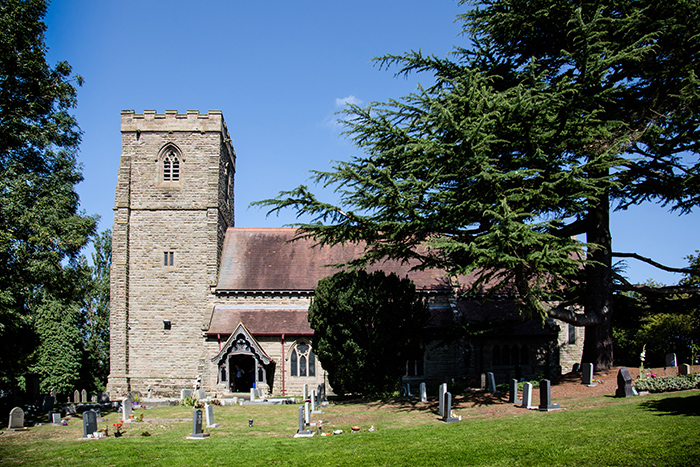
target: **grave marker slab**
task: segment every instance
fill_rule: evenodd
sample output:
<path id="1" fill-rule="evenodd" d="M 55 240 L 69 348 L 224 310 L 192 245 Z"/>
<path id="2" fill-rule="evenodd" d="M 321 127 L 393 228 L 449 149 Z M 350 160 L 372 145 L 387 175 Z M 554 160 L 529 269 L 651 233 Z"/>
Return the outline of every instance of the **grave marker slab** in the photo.
<path id="1" fill-rule="evenodd" d="M 634 392 L 632 386 L 632 378 L 629 371 L 626 367 L 622 367 L 618 372 L 617 379 L 618 386 L 615 394 L 617 398 L 618 397 L 630 397 L 634 396 Z"/>
<path id="2" fill-rule="evenodd" d="M 54 406 L 54 399 L 55 398 L 50 395 L 46 395 L 43 400 L 42 409 L 43 413 L 47 413 L 53 410 Z"/>
<path id="3" fill-rule="evenodd" d="M 452 417 L 452 407 L 451 409 L 452 401 L 452 395 L 450 392 L 446 392 L 445 395 L 445 403 L 444 401 L 445 414 L 441 420 L 446 423 L 451 423 L 458 422 L 462 419 L 456 417 Z"/>
<path id="4" fill-rule="evenodd" d="M 445 414 L 445 410 L 444 405 L 445 395 L 447 391 L 447 385 L 446 383 L 442 383 L 439 388 L 439 414 L 440 418 L 444 418 Z"/>
<path id="5" fill-rule="evenodd" d="M 87 391 L 84 388 L 81 392 L 81 398 L 80 402 L 83 403 L 87 403 L 88 401 Z"/>
<path id="6" fill-rule="evenodd" d="M 193 428 L 192 435 L 186 438 L 189 439 L 202 439 L 210 436 L 202 431 L 202 411 L 199 409 L 193 409 Z"/>
<path id="7" fill-rule="evenodd" d="M 493 393 L 497 392 L 496 388 L 495 377 L 494 373 L 492 372 L 487 372 L 487 391 L 491 393 Z"/>
<path id="8" fill-rule="evenodd" d="M 690 373 L 690 365 L 688 364 L 683 364 L 679 366 L 679 375 L 689 375 Z"/>
<path id="9" fill-rule="evenodd" d="M 83 438 L 92 437 L 93 433 L 97 432 L 97 413 L 92 410 L 84 411 L 82 415 L 83 419 L 83 423 L 84 433 Z"/>
<path id="10" fill-rule="evenodd" d="M 60 425 L 61 423 L 61 413 L 56 411 L 51 411 L 49 414 L 49 422 L 53 425 Z"/>
<path id="11" fill-rule="evenodd" d="M 15 407 L 10 411 L 8 425 L 8 430 L 13 431 L 22 431 L 27 429 L 24 426 L 24 413 L 23 409 L 19 407 Z"/>
<path id="12" fill-rule="evenodd" d="M 209 404 L 205 404 L 206 422 L 206 426 L 209 428 L 214 428 L 219 426 L 219 424 L 214 422 L 214 420 L 213 405 Z"/>
<path id="13" fill-rule="evenodd" d="M 516 405 L 521 403 L 522 401 L 518 399 L 518 381 L 515 379 L 511 379 L 510 384 L 509 399 L 509 403 L 516 404 Z"/>
<path id="14" fill-rule="evenodd" d="M 586 385 L 589 387 L 593 387 L 597 385 L 593 378 L 594 372 L 594 365 L 591 363 L 583 363 L 583 369 L 582 384 Z"/>
<path id="15" fill-rule="evenodd" d="M 298 430 L 296 434 L 295 433 L 295 438 L 300 437 L 312 437 L 314 434 L 314 432 L 305 428 L 305 406 L 299 406 L 298 413 Z"/>
<path id="16" fill-rule="evenodd" d="M 206 391 L 203 389 L 198 389 L 196 392 L 196 398 L 200 400 L 203 400 L 207 398 Z"/>
<path id="17" fill-rule="evenodd" d="M 181 400 L 192 397 L 193 393 L 191 389 L 182 389 L 181 392 L 180 398 Z"/>
<path id="18" fill-rule="evenodd" d="M 523 391 L 522 408 L 533 409 L 532 402 L 532 383 L 526 382 L 524 384 Z"/>
<path id="19" fill-rule="evenodd" d="M 675 353 L 670 353 L 665 356 L 666 361 L 666 367 L 673 367 L 677 366 L 677 362 L 676 355 Z"/>
<path id="20" fill-rule="evenodd" d="M 75 390 L 73 394 L 73 402 L 76 403 L 80 403 L 80 394 L 78 390 Z"/>
<path id="21" fill-rule="evenodd" d="M 420 392 L 420 401 L 423 402 L 427 402 L 427 395 L 426 384 L 425 382 L 421 382 L 420 385 L 419 394 Z"/>
<path id="22" fill-rule="evenodd" d="M 560 408 L 559 404 L 553 404 L 551 400 L 551 381 L 545 379 L 540 382 L 540 401 L 539 410 L 544 411 L 555 410 Z"/>
<path id="23" fill-rule="evenodd" d="M 125 422 L 129 422 L 130 419 L 133 414 L 133 407 L 131 398 L 130 396 L 125 398 L 122 401 L 122 420 Z"/>

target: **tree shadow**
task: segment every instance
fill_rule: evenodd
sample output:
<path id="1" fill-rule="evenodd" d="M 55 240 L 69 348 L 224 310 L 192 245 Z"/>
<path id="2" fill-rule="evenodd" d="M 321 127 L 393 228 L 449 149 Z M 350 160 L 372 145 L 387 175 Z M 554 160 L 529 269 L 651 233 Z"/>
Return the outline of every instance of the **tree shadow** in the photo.
<path id="1" fill-rule="evenodd" d="M 700 394 L 687 397 L 672 397 L 656 400 L 646 401 L 640 404 L 641 408 L 652 411 L 656 411 L 658 416 L 668 415 L 700 416 Z"/>

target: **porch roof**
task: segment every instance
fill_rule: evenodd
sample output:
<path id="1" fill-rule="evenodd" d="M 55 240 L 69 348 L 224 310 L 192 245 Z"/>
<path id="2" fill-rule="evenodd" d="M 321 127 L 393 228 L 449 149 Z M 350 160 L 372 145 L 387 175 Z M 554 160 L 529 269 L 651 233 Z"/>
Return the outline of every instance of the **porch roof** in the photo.
<path id="1" fill-rule="evenodd" d="M 229 335 L 235 330 L 239 323 L 243 323 L 252 335 L 260 336 L 265 335 L 314 335 L 307 318 L 308 312 L 306 308 L 292 309 L 240 309 L 222 306 L 216 306 L 213 311 L 208 330 L 204 331 L 206 335 Z"/>

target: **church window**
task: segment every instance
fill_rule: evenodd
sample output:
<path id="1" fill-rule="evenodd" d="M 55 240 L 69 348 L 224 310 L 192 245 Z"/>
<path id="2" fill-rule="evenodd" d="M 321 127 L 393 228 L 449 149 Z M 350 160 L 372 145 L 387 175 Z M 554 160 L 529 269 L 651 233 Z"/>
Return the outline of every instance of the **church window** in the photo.
<path id="1" fill-rule="evenodd" d="M 294 377 L 298 376 L 303 377 L 307 376 L 314 377 L 315 375 L 315 356 L 309 344 L 305 342 L 300 342 L 292 351 L 290 359 L 290 375 Z"/>
<path id="2" fill-rule="evenodd" d="M 172 251 L 165 251 L 164 254 L 164 266 L 174 266 L 174 252 Z"/>
<path id="3" fill-rule="evenodd" d="M 568 326 L 568 343 L 571 344 L 576 344 L 576 326 L 569 323 Z"/>
<path id="4" fill-rule="evenodd" d="M 174 151 L 169 151 L 163 160 L 163 182 L 178 182 L 180 178 L 180 163 L 179 159 L 177 155 Z"/>

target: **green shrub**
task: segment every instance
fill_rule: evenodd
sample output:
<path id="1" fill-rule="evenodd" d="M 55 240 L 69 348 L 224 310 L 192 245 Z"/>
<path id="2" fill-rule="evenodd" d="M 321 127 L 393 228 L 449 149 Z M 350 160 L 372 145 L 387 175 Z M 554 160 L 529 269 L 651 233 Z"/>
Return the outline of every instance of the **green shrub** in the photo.
<path id="1" fill-rule="evenodd" d="M 195 397 L 184 397 L 180 402 L 180 406 L 190 407 L 195 408 L 203 408 L 204 404 Z"/>
<path id="2" fill-rule="evenodd" d="M 637 380 L 634 385 L 638 391 L 647 391 L 653 393 L 658 393 L 694 389 L 700 389 L 700 373 L 678 376 L 670 376 L 655 378 Z"/>

